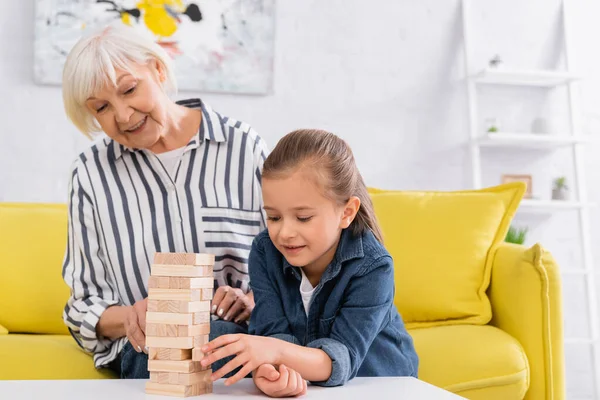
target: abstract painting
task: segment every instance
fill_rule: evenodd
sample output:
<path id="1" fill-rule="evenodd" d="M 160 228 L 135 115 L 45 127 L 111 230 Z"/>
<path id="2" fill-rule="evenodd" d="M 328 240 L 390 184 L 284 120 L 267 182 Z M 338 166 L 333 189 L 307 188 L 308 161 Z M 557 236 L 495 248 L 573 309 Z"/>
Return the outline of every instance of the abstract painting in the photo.
<path id="1" fill-rule="evenodd" d="M 61 85 L 63 64 L 68 53 L 77 40 L 89 30 L 115 24 L 126 24 L 142 31 L 166 49 L 173 59 L 179 90 L 252 94 L 266 94 L 271 91 L 272 81 L 274 37 L 274 0 L 100 0 L 36 0 L 34 67 L 35 81 L 40 84 Z"/>

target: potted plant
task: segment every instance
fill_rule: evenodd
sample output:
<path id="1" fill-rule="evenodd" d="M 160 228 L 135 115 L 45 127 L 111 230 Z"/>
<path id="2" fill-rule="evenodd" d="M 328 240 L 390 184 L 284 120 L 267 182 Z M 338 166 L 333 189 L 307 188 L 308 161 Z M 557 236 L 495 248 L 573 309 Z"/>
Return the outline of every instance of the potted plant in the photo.
<path id="1" fill-rule="evenodd" d="M 568 200 L 569 196 L 568 189 L 569 189 L 566 182 L 566 177 L 559 177 L 553 180 L 552 199 L 555 200 Z"/>
<path id="2" fill-rule="evenodd" d="M 523 228 L 518 228 L 511 226 L 509 229 L 505 238 L 505 242 L 509 243 L 520 244 L 520 245 L 524 244 L 528 230 L 527 226 Z"/>

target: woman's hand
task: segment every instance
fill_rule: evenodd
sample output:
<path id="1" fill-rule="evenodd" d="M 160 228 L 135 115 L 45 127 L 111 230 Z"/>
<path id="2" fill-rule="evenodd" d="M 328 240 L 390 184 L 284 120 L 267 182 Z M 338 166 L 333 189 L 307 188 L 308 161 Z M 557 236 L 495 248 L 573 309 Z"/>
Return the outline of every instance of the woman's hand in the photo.
<path id="1" fill-rule="evenodd" d="M 243 367 L 233 376 L 228 378 L 225 382 L 226 386 L 233 384 L 243 378 L 263 364 L 269 364 L 278 365 L 280 357 L 283 352 L 286 342 L 274 338 L 257 336 L 242 334 L 230 334 L 221 336 L 203 346 L 200 350 L 207 355 L 201 360 L 201 365 L 205 367 L 210 365 L 216 361 L 229 356 L 235 356 L 228 363 L 211 375 L 211 380 L 215 381 L 232 371 L 241 366 Z"/>
<path id="2" fill-rule="evenodd" d="M 287 397 L 300 396 L 305 394 L 307 390 L 307 383 L 298 372 L 281 364 L 278 371 L 272 364 L 263 364 L 253 373 L 253 381 L 258 388 L 269 397 Z"/>
<path id="3" fill-rule="evenodd" d="M 226 321 L 233 321 L 237 323 L 245 321 L 249 319 L 255 304 L 253 294 L 252 292 L 245 294 L 241 289 L 228 286 L 221 286 L 216 291 L 213 297 L 212 304 L 211 313 L 216 315 Z"/>
<path id="4" fill-rule="evenodd" d="M 136 302 L 133 306 L 129 306 L 125 315 L 125 320 L 124 325 L 127 338 L 133 347 L 138 353 L 144 351 L 146 354 L 145 338 L 146 322 L 147 298 Z"/>

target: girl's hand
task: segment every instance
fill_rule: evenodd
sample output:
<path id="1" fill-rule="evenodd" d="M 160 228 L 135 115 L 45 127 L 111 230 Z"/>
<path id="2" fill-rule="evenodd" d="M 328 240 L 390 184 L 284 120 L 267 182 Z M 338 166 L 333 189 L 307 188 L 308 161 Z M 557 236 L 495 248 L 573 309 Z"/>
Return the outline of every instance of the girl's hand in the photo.
<path id="1" fill-rule="evenodd" d="M 124 325 L 127 338 L 137 353 L 144 351 L 146 354 L 145 338 L 146 320 L 147 302 L 147 298 L 136 302 L 133 306 L 128 307 L 125 317 Z"/>
<path id="2" fill-rule="evenodd" d="M 307 383 L 298 372 L 283 365 L 279 365 L 279 372 L 272 364 L 263 364 L 253 373 L 253 379 L 256 386 L 269 397 L 285 397 L 300 396 L 305 394 L 307 390 Z"/>
<path id="3" fill-rule="evenodd" d="M 221 336 L 201 347 L 201 351 L 207 355 L 201 360 L 201 366 L 206 367 L 217 361 L 229 356 L 235 357 L 218 370 L 213 372 L 210 379 L 214 381 L 241 366 L 243 367 L 234 375 L 225 381 L 226 386 L 233 384 L 243 378 L 263 364 L 272 364 L 277 365 L 286 342 L 273 338 L 256 336 L 244 334 L 232 334 Z"/>
<path id="4" fill-rule="evenodd" d="M 228 286 L 221 286 L 216 291 L 213 298 L 211 312 L 226 321 L 233 321 L 237 323 L 248 320 L 255 305 L 252 292 L 245 294 L 241 289 Z"/>

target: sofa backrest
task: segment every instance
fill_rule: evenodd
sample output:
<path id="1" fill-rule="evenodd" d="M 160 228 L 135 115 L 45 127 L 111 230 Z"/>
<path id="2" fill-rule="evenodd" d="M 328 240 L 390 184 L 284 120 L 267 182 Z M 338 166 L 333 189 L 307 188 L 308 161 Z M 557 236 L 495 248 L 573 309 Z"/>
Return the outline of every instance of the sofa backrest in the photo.
<path id="1" fill-rule="evenodd" d="M 63 280 L 61 274 L 67 236 L 67 207 L 61 204 L 13 203 L 0 203 L 0 324 L 11 332 L 65 334 L 69 333 L 62 319 L 62 312 L 69 295 L 69 289 Z"/>

